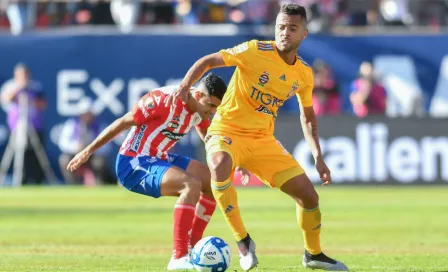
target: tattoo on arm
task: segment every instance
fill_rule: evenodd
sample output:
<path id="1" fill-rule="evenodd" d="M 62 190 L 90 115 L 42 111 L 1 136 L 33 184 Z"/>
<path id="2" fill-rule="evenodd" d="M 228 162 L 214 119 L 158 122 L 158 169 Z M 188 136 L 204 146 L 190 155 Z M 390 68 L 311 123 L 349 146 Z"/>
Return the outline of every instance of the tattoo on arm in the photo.
<path id="1" fill-rule="evenodd" d="M 314 121 L 312 124 L 312 134 L 313 138 L 317 138 L 318 135 L 317 130 L 317 125 Z"/>

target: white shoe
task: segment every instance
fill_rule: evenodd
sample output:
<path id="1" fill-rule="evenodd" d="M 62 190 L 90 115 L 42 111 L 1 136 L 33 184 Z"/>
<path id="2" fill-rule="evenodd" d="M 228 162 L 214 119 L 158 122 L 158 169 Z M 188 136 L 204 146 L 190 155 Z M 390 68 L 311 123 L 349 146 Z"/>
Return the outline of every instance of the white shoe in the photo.
<path id="1" fill-rule="evenodd" d="M 240 260 L 240 264 L 241 268 L 245 271 L 248 271 L 254 268 L 258 263 L 258 259 L 255 253 L 256 246 L 254 242 L 250 237 L 249 235 L 241 241 L 237 242 Z"/>
<path id="2" fill-rule="evenodd" d="M 305 250 L 305 254 L 303 257 L 302 263 L 305 268 L 316 269 L 320 269 L 330 271 L 349 271 L 348 267 L 342 263 L 338 261 L 328 257 L 325 254 L 321 253 L 317 255 L 312 255 L 306 251 Z"/>
<path id="3" fill-rule="evenodd" d="M 192 263 L 191 264 L 190 256 L 188 255 L 186 255 L 175 260 L 174 255 L 171 259 L 168 265 L 167 270 L 194 270 L 194 267 Z"/>

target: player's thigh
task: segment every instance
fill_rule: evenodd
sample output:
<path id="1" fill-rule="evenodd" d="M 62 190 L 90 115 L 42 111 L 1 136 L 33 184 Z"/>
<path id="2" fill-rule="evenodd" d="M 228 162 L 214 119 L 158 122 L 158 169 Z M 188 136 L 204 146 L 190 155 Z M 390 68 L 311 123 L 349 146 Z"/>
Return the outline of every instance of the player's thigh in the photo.
<path id="1" fill-rule="evenodd" d="M 296 160 L 283 147 L 274 137 L 267 137 L 269 138 L 257 140 L 252 152 L 253 154 L 252 159 L 246 166 L 248 170 L 254 174 L 269 187 L 281 188 L 283 184 L 292 178 L 303 174 L 304 170 Z"/>
<path id="2" fill-rule="evenodd" d="M 177 167 L 185 171 L 188 175 L 198 178 L 201 183 L 201 188 L 203 192 L 211 192 L 210 185 L 211 176 L 209 169 L 206 164 L 202 163 L 198 161 L 185 156 L 180 155 L 171 153 L 168 156 L 167 161 L 171 163 L 172 165 Z"/>
<path id="3" fill-rule="evenodd" d="M 166 171 L 163 176 L 161 180 L 161 184 L 160 188 L 162 196 L 179 196 L 183 191 L 199 196 L 201 188 L 201 184 L 199 179 L 189 174 L 185 171 L 175 166 L 171 165 Z"/>
<path id="4" fill-rule="evenodd" d="M 194 178 L 181 169 L 172 165 L 167 161 L 158 158 L 145 156 L 135 158 L 119 155 L 117 158 L 116 168 L 118 177 L 120 182 L 124 187 L 133 192 L 157 198 L 161 196 L 178 196 L 185 189 L 200 190 L 200 183 Z"/>
<path id="5" fill-rule="evenodd" d="M 186 172 L 190 175 L 196 177 L 200 180 L 202 188 L 202 191 L 211 191 L 210 186 L 211 176 L 210 171 L 207 165 L 198 161 L 191 159 L 187 169 Z"/>
<path id="6" fill-rule="evenodd" d="M 236 165 L 240 165 L 241 161 L 243 161 L 248 152 L 244 147 L 244 139 L 233 136 L 218 134 L 214 135 L 208 135 L 206 141 L 207 164 L 210 170 L 212 179 L 218 181 L 224 181 L 230 177 Z"/>

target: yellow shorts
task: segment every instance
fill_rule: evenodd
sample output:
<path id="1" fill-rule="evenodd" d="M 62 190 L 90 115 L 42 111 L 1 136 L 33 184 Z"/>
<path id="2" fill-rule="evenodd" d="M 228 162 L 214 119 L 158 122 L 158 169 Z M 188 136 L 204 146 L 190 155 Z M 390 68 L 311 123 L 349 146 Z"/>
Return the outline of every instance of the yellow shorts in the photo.
<path id="1" fill-rule="evenodd" d="M 207 158 L 212 154 L 221 151 L 228 153 L 232 157 L 233 163 L 232 170 L 237 166 L 243 167 L 259 178 L 263 182 L 270 187 L 280 188 L 287 181 L 296 176 L 303 174 L 304 171 L 297 161 L 292 156 L 281 144 L 274 136 L 269 136 L 261 138 L 255 138 L 238 136 L 224 132 L 214 133 L 206 136 L 206 146 Z"/>

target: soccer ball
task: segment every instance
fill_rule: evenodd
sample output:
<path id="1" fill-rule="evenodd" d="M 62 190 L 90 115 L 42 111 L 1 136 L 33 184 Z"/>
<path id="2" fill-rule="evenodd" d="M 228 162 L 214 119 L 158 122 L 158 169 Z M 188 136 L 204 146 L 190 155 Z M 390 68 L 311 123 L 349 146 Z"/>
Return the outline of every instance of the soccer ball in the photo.
<path id="1" fill-rule="evenodd" d="M 191 260 L 196 270 L 202 272 L 222 272 L 227 270 L 230 265 L 231 259 L 231 250 L 227 243 L 223 239 L 216 237 L 210 236 L 202 239 L 196 244 L 192 252 L 191 256 Z"/>

